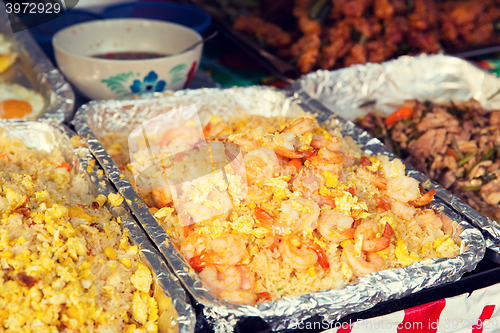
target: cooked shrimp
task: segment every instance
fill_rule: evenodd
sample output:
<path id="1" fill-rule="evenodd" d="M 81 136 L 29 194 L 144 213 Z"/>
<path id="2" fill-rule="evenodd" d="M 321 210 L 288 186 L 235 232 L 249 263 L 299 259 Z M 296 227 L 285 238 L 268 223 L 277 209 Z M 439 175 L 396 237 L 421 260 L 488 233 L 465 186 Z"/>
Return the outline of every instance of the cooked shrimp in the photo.
<path id="1" fill-rule="evenodd" d="M 283 235 L 288 228 L 285 224 L 279 223 L 268 213 L 264 210 L 258 207 L 257 206 L 254 210 L 254 215 L 257 220 L 264 226 L 268 228 L 272 229 L 274 235 Z"/>
<path id="2" fill-rule="evenodd" d="M 259 144 L 251 139 L 245 136 L 237 136 L 231 141 L 241 147 L 243 151 L 247 152 L 252 150 L 255 149 L 259 148 Z"/>
<path id="3" fill-rule="evenodd" d="M 325 148 L 321 148 L 317 153 L 317 154 L 307 158 L 315 172 L 320 173 L 324 171 L 329 171 L 334 173 L 339 174 L 343 167 L 343 159 L 342 155 L 336 152 L 333 152 Z"/>
<path id="4" fill-rule="evenodd" d="M 252 185 L 248 187 L 248 192 L 246 197 L 245 200 L 253 202 L 264 202 L 268 200 L 272 197 L 273 193 L 271 189 L 270 188 L 266 186 L 260 187 L 256 185 Z"/>
<path id="5" fill-rule="evenodd" d="M 390 206 L 391 211 L 398 217 L 404 220 L 412 220 L 415 215 L 416 211 L 416 209 L 412 206 L 408 204 L 397 201 L 393 201 Z"/>
<path id="6" fill-rule="evenodd" d="M 282 256 L 284 262 L 296 269 L 304 270 L 314 265 L 318 260 L 318 256 L 315 251 L 309 248 L 309 247 L 302 243 L 299 237 L 294 235 L 287 235 L 279 245 L 279 249 Z"/>
<path id="7" fill-rule="evenodd" d="M 314 119 L 308 118 L 297 118 L 289 125 L 285 127 L 282 131 L 284 133 L 290 132 L 298 135 L 302 135 L 313 130 L 313 126 L 317 123 Z"/>
<path id="8" fill-rule="evenodd" d="M 371 220 L 362 223 L 357 227 L 354 236 L 356 240 L 361 236 L 363 239 L 362 246 L 362 250 L 368 252 L 377 252 L 386 249 L 390 245 L 394 232 L 390 224 L 386 223 L 383 236 L 378 238 L 374 238 L 379 231 L 379 228 L 377 223 Z"/>
<path id="9" fill-rule="evenodd" d="M 213 294 L 218 295 L 224 291 L 236 290 L 240 287 L 241 283 L 241 274 L 237 267 L 231 266 L 222 266 L 218 269 L 215 265 L 207 264 L 206 267 L 198 274 L 201 278 L 207 285 Z"/>
<path id="10" fill-rule="evenodd" d="M 323 211 L 320 216 L 317 230 L 324 238 L 330 241 L 338 244 L 344 240 L 354 238 L 354 229 L 351 229 L 354 219 L 351 217 L 341 213 L 330 210 L 326 211 Z"/>
<path id="11" fill-rule="evenodd" d="M 168 187 L 167 187 L 163 189 L 152 189 L 152 194 L 153 200 L 155 203 L 156 207 L 160 209 L 165 207 L 169 207 L 173 205 L 172 196 L 172 195 Z"/>
<path id="12" fill-rule="evenodd" d="M 363 254 L 358 257 L 356 256 L 353 244 L 348 244 L 344 247 L 342 256 L 343 258 L 351 268 L 353 272 L 353 274 L 359 277 L 376 272 L 383 269 L 385 265 L 383 260 L 380 256 L 375 253 L 368 253 L 365 258 Z"/>
<path id="13" fill-rule="evenodd" d="M 190 261 L 194 257 L 200 255 L 207 245 L 212 239 L 208 236 L 202 235 L 197 232 L 193 232 L 181 242 L 180 251 L 184 258 Z"/>
<path id="14" fill-rule="evenodd" d="M 211 137 L 216 137 L 225 134 L 230 134 L 231 130 L 231 125 L 224 121 L 219 121 L 214 123 L 211 121 L 206 124 L 203 130 L 203 133 L 206 138 Z"/>
<path id="15" fill-rule="evenodd" d="M 218 296 L 223 299 L 230 302 L 237 304 L 245 304 L 252 305 L 256 303 L 257 301 L 257 295 L 249 291 L 235 290 L 231 290 L 229 291 L 225 291 L 221 292 Z"/>
<path id="16" fill-rule="evenodd" d="M 387 184 L 387 194 L 389 197 L 401 202 L 406 203 L 410 201 L 415 200 L 420 197 L 419 183 L 416 179 L 406 176 L 402 176 L 390 180 Z"/>
<path id="17" fill-rule="evenodd" d="M 376 199 L 377 205 L 385 211 L 387 211 L 391 209 L 391 203 L 393 200 L 389 198 L 385 197 L 377 197 Z"/>
<path id="18" fill-rule="evenodd" d="M 315 154 L 314 153 L 310 151 L 306 151 L 290 150 L 280 147 L 274 147 L 273 149 L 276 154 L 282 156 L 292 159 L 298 159 L 306 157 L 306 158 L 311 156 Z"/>
<path id="19" fill-rule="evenodd" d="M 200 255 L 195 256 L 190 259 L 191 266 L 195 269 L 199 269 L 204 267 L 208 264 L 225 265 L 235 265 L 245 258 L 247 254 L 246 246 L 244 240 L 239 236 L 230 234 L 228 235 L 224 235 L 209 242 L 203 250 Z"/>
<path id="20" fill-rule="evenodd" d="M 331 139 L 326 139 L 321 135 L 314 135 L 310 143 L 310 145 L 314 148 L 318 149 L 325 148 L 333 152 L 338 152 L 341 150 L 342 146 L 342 142 L 340 138 L 336 137 L 331 137 Z"/>
<path id="21" fill-rule="evenodd" d="M 280 166 L 278 158 L 274 152 L 274 151 L 268 148 L 263 147 L 251 151 L 244 156 L 244 162 L 247 174 L 248 179 L 253 182 L 261 180 L 268 179 L 274 177 L 275 173 L 279 172 L 279 166 Z"/>
<path id="22" fill-rule="evenodd" d="M 436 189 L 433 189 L 427 192 L 417 199 L 413 201 L 409 201 L 409 205 L 410 204 L 415 207 L 419 207 L 424 206 L 431 202 L 434 198 L 434 196 L 436 193 Z"/>
<path id="23" fill-rule="evenodd" d="M 291 227 L 294 232 L 300 232 L 309 227 L 313 230 L 317 228 L 320 211 L 318 204 L 313 200 L 300 197 L 299 198 L 295 198 L 283 203 L 281 206 L 281 212 L 278 219 L 290 227 Z"/>
<path id="24" fill-rule="evenodd" d="M 202 132 L 195 129 L 195 128 L 188 126 L 179 126 L 181 127 L 172 128 L 166 131 L 162 136 L 158 143 L 160 147 L 176 148 L 177 147 L 188 147 L 201 140 L 205 139 Z"/>
<path id="25" fill-rule="evenodd" d="M 241 277 L 241 283 L 239 287 L 240 290 L 252 290 L 254 285 L 255 281 L 254 273 L 250 272 L 250 270 L 244 266 L 236 266 L 236 267 L 240 273 Z"/>
<path id="26" fill-rule="evenodd" d="M 389 179 L 405 176 L 405 167 L 401 160 L 397 159 L 390 161 L 386 159 L 382 159 L 382 171 L 386 179 L 391 180 Z"/>
<path id="27" fill-rule="evenodd" d="M 386 189 L 388 184 L 386 180 L 382 178 L 362 167 L 359 167 L 356 172 L 356 176 L 361 179 L 372 184 L 377 187 L 381 189 Z"/>
<path id="28" fill-rule="evenodd" d="M 441 218 L 435 214 L 434 210 L 430 209 L 426 209 L 421 211 L 416 214 L 415 219 L 420 227 L 423 228 L 427 226 L 432 228 L 435 229 L 440 229 L 444 226 L 443 225 Z"/>
<path id="29" fill-rule="evenodd" d="M 320 187 L 320 184 L 314 173 L 307 167 L 302 167 L 297 176 L 292 183 L 292 187 L 294 191 L 298 191 L 306 198 L 310 198 L 313 194 L 317 194 Z"/>

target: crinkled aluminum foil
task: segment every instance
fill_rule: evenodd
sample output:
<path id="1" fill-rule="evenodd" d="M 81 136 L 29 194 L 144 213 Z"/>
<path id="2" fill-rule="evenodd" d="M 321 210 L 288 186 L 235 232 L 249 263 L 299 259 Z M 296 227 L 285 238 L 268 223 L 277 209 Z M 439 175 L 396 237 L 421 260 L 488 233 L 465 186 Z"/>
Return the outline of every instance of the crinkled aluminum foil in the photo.
<path id="1" fill-rule="evenodd" d="M 205 89 L 175 92 L 172 96 L 157 99 L 143 98 L 132 101 L 95 101 L 83 106 L 78 110 L 73 123 L 77 131 L 88 143 L 90 149 L 121 194 L 127 199 L 131 209 L 174 271 L 197 302 L 203 305 L 204 316 L 213 323 L 215 332 L 231 332 L 239 319 L 243 317 L 261 317 L 274 330 L 292 328 L 296 323 L 318 315 L 329 321 L 337 320 L 351 313 L 362 311 L 384 301 L 399 298 L 423 289 L 458 280 L 465 272 L 473 270 L 484 254 L 485 249 L 483 236 L 459 215 L 447 207 L 442 200 L 437 199 L 435 205 L 453 220 L 450 231 L 451 237 L 461 237 L 463 253 L 453 258 L 431 259 L 416 263 L 404 268 L 382 271 L 359 279 L 343 288 L 316 292 L 299 296 L 288 297 L 254 306 L 232 304 L 212 296 L 199 277 L 188 265 L 186 261 L 174 247 L 166 233 L 154 218 L 129 182 L 125 179 L 96 136 L 110 132 L 129 133 L 138 124 L 173 108 L 196 104 L 202 123 L 211 115 L 227 116 L 242 113 L 258 114 L 268 116 L 297 116 L 303 111 L 317 113 L 319 121 L 324 121 L 332 115 L 321 109 L 315 108 L 283 92 L 265 87 L 249 87 L 225 89 Z M 345 134 L 350 134 L 368 147 L 368 151 L 388 153 L 382 144 L 342 119 L 338 119 L 336 124 L 345 125 Z"/>
<path id="2" fill-rule="evenodd" d="M 159 309 L 159 332 L 168 333 L 190 333 L 194 332 L 195 316 L 187 295 L 178 279 L 167 266 L 159 253 L 147 237 L 145 233 L 130 214 L 125 204 L 113 207 L 106 203 L 106 207 L 110 210 L 115 217 L 120 217 L 123 227 L 128 229 L 132 243 L 141 247 L 141 259 L 153 272 L 154 296 L 158 303 Z M 105 177 L 98 174 L 100 167 L 87 148 L 82 147 L 74 148 L 68 138 L 76 134 L 64 126 L 47 121 L 42 122 L 24 121 L 13 121 L 0 124 L 1 127 L 6 128 L 11 137 L 19 138 L 27 145 L 41 150 L 50 151 L 57 147 L 62 151 L 65 158 L 79 172 L 84 172 L 88 178 L 91 193 L 96 196 L 101 193 L 107 197 L 110 193 L 116 193 L 116 191 Z M 95 165 L 90 173 L 87 167 L 90 165 Z"/>
<path id="3" fill-rule="evenodd" d="M 318 71 L 304 76 L 294 83 L 293 88 L 299 97 L 320 108 L 326 107 L 327 112 L 333 112 L 349 120 L 354 120 L 360 116 L 375 110 L 389 114 L 407 99 L 441 101 L 477 99 L 487 109 L 500 109 L 500 77 L 484 71 L 468 62 L 458 58 L 442 55 L 422 55 L 416 57 L 404 56 L 392 61 L 380 64 L 371 64 L 359 65 L 336 71 Z M 500 264 L 500 225 L 495 221 L 480 214 L 460 199 L 452 195 L 434 182 L 433 184 L 437 191 L 437 195 L 453 208 L 465 215 L 470 222 L 484 233 L 488 250 L 487 257 Z M 416 174 L 415 178 L 422 180 L 422 176 Z"/>
<path id="4" fill-rule="evenodd" d="M 75 95 L 70 85 L 58 70 L 53 65 L 27 30 L 13 33 L 10 27 L 9 22 L 4 3 L 0 1 L 0 33 L 5 35 L 8 40 L 13 42 L 12 47 L 13 51 L 17 53 L 19 58 L 13 66 L 19 66 L 19 73 L 25 76 L 35 91 L 41 94 L 45 101 L 45 107 L 39 117 L 42 119 L 50 119 L 60 123 L 70 120 L 73 114 L 75 101 Z M 17 77 L 7 83 L 18 83 L 25 86 L 25 82 L 19 82 Z M 16 63 L 20 61 L 20 65 Z"/>

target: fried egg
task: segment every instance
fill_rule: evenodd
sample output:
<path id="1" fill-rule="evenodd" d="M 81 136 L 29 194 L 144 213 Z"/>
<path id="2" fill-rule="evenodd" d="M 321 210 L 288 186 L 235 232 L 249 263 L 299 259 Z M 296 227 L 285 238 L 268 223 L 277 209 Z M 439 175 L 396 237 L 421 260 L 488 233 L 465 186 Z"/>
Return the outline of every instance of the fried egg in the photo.
<path id="1" fill-rule="evenodd" d="M 0 84 L 0 118 L 8 119 L 21 118 L 36 119 L 45 106 L 44 98 L 39 94 L 18 84 Z"/>

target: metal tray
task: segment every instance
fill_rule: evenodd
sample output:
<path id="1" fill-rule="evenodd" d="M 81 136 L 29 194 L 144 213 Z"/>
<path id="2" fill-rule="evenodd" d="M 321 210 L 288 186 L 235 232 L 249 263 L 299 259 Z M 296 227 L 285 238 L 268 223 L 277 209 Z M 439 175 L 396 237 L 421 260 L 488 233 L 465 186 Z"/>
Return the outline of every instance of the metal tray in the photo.
<path id="1" fill-rule="evenodd" d="M 274 330 L 286 329 L 293 325 L 293 320 L 304 320 L 315 315 L 320 316 L 329 321 L 370 308 L 380 302 L 398 298 L 426 288 L 458 280 L 467 271 L 472 271 L 484 254 L 484 242 L 481 234 L 460 216 L 447 207 L 445 201 L 439 199 L 435 200 L 434 207 L 440 209 L 454 221 L 452 234 L 459 235 L 465 248 L 464 252 L 456 257 L 427 260 L 403 268 L 383 271 L 361 278 L 343 288 L 317 292 L 299 296 L 286 297 L 280 300 L 253 306 L 232 304 L 219 299 L 210 294 L 201 280 L 188 265 L 186 261 L 174 247 L 166 233 L 151 215 L 147 207 L 104 149 L 94 133 L 102 134 L 111 131 L 129 133 L 135 125 L 175 107 L 180 107 L 195 103 L 199 109 L 200 118 L 204 119 L 211 114 L 222 115 L 236 112 L 265 115 L 297 116 L 303 110 L 317 115 L 320 123 L 324 123 L 333 115 L 321 108 L 314 107 L 281 91 L 262 87 L 226 89 L 208 89 L 175 92 L 173 96 L 158 99 L 144 97 L 134 101 L 114 101 L 92 102 L 81 107 L 78 111 L 74 121 L 75 129 L 88 143 L 90 149 L 119 191 L 127 200 L 133 212 L 158 247 L 182 282 L 197 302 L 203 305 L 203 314 L 214 325 L 217 332 L 231 331 L 238 320 L 249 317 L 260 317 Z M 360 144 L 366 152 L 386 154 L 393 157 L 378 140 L 374 140 L 365 132 L 358 129 L 350 123 L 338 118 L 333 121 L 345 127 L 343 133 L 352 137 Z"/>
<path id="2" fill-rule="evenodd" d="M 227 14 L 218 9 L 213 6 L 207 4 L 202 0 L 190 0 L 191 3 L 207 12 L 212 16 L 214 24 L 228 39 L 251 56 L 262 65 L 271 73 L 277 77 L 289 83 L 294 81 L 300 77 L 300 73 L 291 64 L 272 53 L 267 50 L 261 45 L 254 38 L 247 34 L 241 32 L 234 29 Z M 486 45 L 484 46 L 473 46 L 462 49 L 444 49 L 444 53 L 465 59 L 469 59 L 474 57 L 491 54 L 500 51 L 500 45 Z"/>
<path id="3" fill-rule="evenodd" d="M 500 78 L 484 71 L 466 61 L 454 57 L 442 55 L 422 55 L 416 57 L 404 56 L 392 61 L 380 64 L 371 64 L 359 65 L 336 71 L 317 71 L 304 76 L 293 85 L 293 89 L 300 98 L 315 106 L 340 115 L 351 120 L 369 112 L 375 107 L 382 112 L 389 112 L 406 99 L 436 100 L 440 101 L 477 99 L 487 109 L 500 109 Z M 432 185 L 438 189 L 437 196 L 448 202 L 451 207 L 462 214 L 485 234 L 487 247 L 487 257 L 500 264 L 500 225 L 495 221 L 481 215 L 460 199 L 451 195 L 433 180 Z"/>
<path id="4" fill-rule="evenodd" d="M 58 123 L 62 123 L 70 120 L 73 115 L 75 98 L 74 93 L 70 85 L 58 70 L 53 65 L 27 30 L 15 33 L 11 30 L 4 3 L 0 1 L 0 33 L 4 35 L 8 41 L 12 41 L 12 50 L 18 54 L 18 58 L 14 64 L 5 72 L 0 75 L 0 82 L 11 83 L 16 83 L 39 93 L 44 98 L 45 106 L 39 118 L 44 119 L 51 119 Z"/>
<path id="5" fill-rule="evenodd" d="M 112 207 L 107 201 L 105 205 L 112 215 L 121 219 L 123 228 L 128 228 L 131 242 L 141 248 L 141 259 L 153 272 L 154 295 L 159 307 L 159 318 L 158 322 L 159 332 L 169 332 L 190 333 L 194 332 L 195 314 L 188 297 L 177 278 L 167 266 L 162 257 L 153 245 L 139 225 L 130 214 L 128 209 L 124 203 L 118 206 Z M 19 121 L 1 122 L 0 127 L 7 129 L 10 136 L 14 138 L 19 138 L 28 146 L 47 151 L 58 148 L 62 151 L 65 158 L 76 171 L 84 173 L 90 185 L 89 189 L 94 196 L 101 194 L 107 196 L 111 193 L 118 193 L 104 176 L 102 170 L 87 148 L 81 147 L 73 148 L 69 138 L 76 134 L 67 127 L 49 122 Z"/>

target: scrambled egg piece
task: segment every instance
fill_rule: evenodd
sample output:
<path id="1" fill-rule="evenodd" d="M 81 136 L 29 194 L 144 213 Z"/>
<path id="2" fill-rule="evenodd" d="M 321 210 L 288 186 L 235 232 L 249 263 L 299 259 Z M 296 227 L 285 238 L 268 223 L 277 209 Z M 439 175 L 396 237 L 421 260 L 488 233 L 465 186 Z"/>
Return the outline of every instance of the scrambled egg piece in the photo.
<path id="1" fill-rule="evenodd" d="M 120 195 L 116 193 L 110 193 L 108 196 L 108 201 L 110 202 L 111 206 L 115 207 L 120 205 L 123 202 L 124 198 Z"/>
<path id="2" fill-rule="evenodd" d="M 130 279 L 135 288 L 141 292 L 148 293 L 151 288 L 152 280 L 152 276 L 151 272 L 148 267 L 141 263 L 138 263 L 138 269 Z"/>

